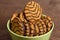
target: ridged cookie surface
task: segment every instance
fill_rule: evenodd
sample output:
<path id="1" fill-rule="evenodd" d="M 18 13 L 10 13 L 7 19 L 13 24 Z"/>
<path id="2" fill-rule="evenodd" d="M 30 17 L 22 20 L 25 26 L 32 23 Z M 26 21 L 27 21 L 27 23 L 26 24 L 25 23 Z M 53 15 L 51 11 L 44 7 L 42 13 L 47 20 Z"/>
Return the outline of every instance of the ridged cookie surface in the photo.
<path id="1" fill-rule="evenodd" d="M 24 12 L 25 16 L 28 21 L 33 22 L 38 19 L 40 19 L 42 13 L 42 9 L 38 3 L 33 1 L 32 2 L 28 2 L 26 6 L 25 7 Z"/>

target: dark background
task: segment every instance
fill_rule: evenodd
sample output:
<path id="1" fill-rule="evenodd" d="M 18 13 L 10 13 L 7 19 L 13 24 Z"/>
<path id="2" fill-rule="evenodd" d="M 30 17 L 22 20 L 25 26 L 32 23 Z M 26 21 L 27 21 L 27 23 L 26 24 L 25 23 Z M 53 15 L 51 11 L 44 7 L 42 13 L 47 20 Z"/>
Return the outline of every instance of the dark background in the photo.
<path id="1" fill-rule="evenodd" d="M 10 20 L 10 18 L 13 13 L 13 12 L 18 11 L 16 12 L 21 12 L 24 8 L 25 4 L 29 1 L 32 1 L 30 0 L 0 0 L 0 40 L 11 40 L 11 38 L 6 27 L 6 25 L 9 18 Z M 53 20 L 55 24 L 55 27 L 52 34 L 50 38 L 50 40 L 60 40 L 60 0 L 33 0 L 39 3 L 43 9 L 43 13 L 51 17 Z"/>

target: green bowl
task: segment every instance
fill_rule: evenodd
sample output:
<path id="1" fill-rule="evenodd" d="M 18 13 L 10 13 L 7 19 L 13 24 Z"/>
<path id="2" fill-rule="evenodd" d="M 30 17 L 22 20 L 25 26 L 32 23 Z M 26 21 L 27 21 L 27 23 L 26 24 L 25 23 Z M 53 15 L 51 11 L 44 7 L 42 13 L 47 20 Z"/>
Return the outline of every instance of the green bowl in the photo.
<path id="1" fill-rule="evenodd" d="M 54 27 L 54 22 L 52 28 L 49 32 L 48 32 L 45 34 L 38 36 L 30 37 L 26 36 L 22 36 L 17 34 L 12 31 L 11 32 L 10 25 L 10 20 L 8 20 L 7 24 L 7 28 L 11 36 L 12 40 L 49 40 L 51 34 Z"/>

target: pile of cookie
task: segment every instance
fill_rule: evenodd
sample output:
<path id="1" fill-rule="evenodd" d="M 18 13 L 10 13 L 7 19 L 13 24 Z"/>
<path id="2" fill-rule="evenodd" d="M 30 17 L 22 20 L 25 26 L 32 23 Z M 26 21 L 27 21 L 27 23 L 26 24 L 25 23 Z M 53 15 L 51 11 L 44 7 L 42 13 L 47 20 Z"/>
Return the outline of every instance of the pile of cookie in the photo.
<path id="1" fill-rule="evenodd" d="M 12 16 L 10 22 L 10 26 L 12 27 L 10 27 L 12 31 L 16 33 L 17 34 L 25 36 L 39 36 L 48 32 L 51 30 L 52 26 L 53 23 L 51 18 L 48 16 L 43 15 L 42 12 L 42 8 L 40 6 L 37 2 L 31 1 L 32 2 L 28 2 L 25 7 L 24 9 L 25 10 L 19 13 L 15 12 Z"/>

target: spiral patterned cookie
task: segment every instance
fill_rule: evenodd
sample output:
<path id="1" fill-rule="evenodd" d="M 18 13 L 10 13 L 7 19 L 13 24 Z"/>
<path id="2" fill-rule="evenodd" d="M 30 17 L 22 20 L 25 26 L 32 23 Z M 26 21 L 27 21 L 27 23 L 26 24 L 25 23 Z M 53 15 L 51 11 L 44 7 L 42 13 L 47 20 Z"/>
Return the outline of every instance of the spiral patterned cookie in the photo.
<path id="1" fill-rule="evenodd" d="M 35 26 L 36 24 L 35 28 L 37 25 L 37 31 L 39 32 L 34 32 L 38 35 L 39 35 L 43 34 L 47 32 L 45 22 L 44 24 L 43 20 L 39 19 L 38 21 L 37 19 Z"/>
<path id="2" fill-rule="evenodd" d="M 18 13 L 15 12 L 15 14 L 14 12 L 11 18 L 11 21 L 16 17 L 18 16 Z"/>
<path id="3" fill-rule="evenodd" d="M 23 24 L 19 18 L 19 17 L 15 15 L 17 14 L 13 14 L 12 19 L 14 20 L 11 20 L 11 30 L 18 34 L 23 35 L 24 33 L 24 28 Z"/>
<path id="4" fill-rule="evenodd" d="M 41 18 L 44 22 L 47 27 L 47 31 L 51 31 L 50 30 L 52 27 L 52 23 L 53 25 L 52 19 L 48 16 L 42 16 Z"/>
<path id="5" fill-rule="evenodd" d="M 30 34 L 30 30 L 29 23 L 24 23 L 25 29 L 24 36 L 29 36 Z"/>
<path id="6" fill-rule="evenodd" d="M 28 2 L 26 6 L 25 7 L 24 12 L 25 16 L 28 21 L 33 22 L 38 19 L 40 19 L 42 13 L 42 9 L 38 3 L 33 1 L 32 2 Z"/>
<path id="7" fill-rule="evenodd" d="M 30 24 L 30 36 L 34 36 L 35 32 L 35 29 L 34 24 L 30 23 L 29 26 Z"/>
<path id="8" fill-rule="evenodd" d="M 19 18 L 21 21 L 26 23 L 27 21 L 24 16 L 23 12 L 19 13 Z"/>

